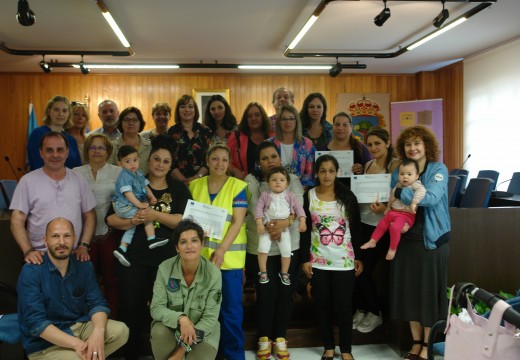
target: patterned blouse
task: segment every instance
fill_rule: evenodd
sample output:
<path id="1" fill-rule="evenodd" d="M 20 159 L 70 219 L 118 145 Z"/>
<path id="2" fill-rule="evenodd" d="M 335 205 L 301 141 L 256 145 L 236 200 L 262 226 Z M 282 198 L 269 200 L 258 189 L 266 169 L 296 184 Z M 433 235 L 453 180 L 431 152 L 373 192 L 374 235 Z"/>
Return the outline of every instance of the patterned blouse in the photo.
<path id="1" fill-rule="evenodd" d="M 213 136 L 211 129 L 197 122 L 193 122 L 193 128 L 194 136 L 190 139 L 187 132 L 183 129 L 182 124 L 176 124 L 169 128 L 167 134 L 173 138 L 176 144 L 176 148 L 172 168 L 177 169 L 187 178 L 196 175 L 201 167 L 206 167 L 206 156 L 208 148 L 211 144 L 211 140 Z"/>
<path id="2" fill-rule="evenodd" d="M 304 186 L 310 187 L 315 185 L 314 176 L 315 147 L 313 145 L 311 140 L 303 136 L 301 143 L 295 141 L 293 149 L 292 158 L 293 160 L 287 170 L 291 173 L 297 175 L 300 179 L 301 184 Z M 275 143 L 279 154 L 281 153 L 281 141 L 275 137 L 272 137 L 267 140 Z"/>

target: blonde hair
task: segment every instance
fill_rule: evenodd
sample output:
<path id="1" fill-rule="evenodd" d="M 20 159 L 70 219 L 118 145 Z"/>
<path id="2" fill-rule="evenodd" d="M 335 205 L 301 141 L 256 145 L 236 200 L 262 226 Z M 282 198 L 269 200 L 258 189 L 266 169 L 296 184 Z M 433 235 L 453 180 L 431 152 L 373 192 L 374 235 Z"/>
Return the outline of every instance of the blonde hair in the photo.
<path id="1" fill-rule="evenodd" d="M 66 129 L 70 128 L 72 125 L 72 111 L 71 104 L 67 97 L 58 95 L 50 99 L 47 104 L 45 110 L 45 114 L 43 119 L 43 123 L 48 126 L 51 125 L 51 119 L 49 115 L 49 113 L 54 104 L 58 102 L 64 102 L 68 107 L 69 112 L 69 116 L 63 127 Z"/>
<path id="2" fill-rule="evenodd" d="M 89 123 L 90 119 L 90 115 L 88 109 L 85 105 L 80 103 L 77 103 L 72 106 L 72 110 L 71 112 L 73 117 L 74 112 L 79 109 L 81 109 L 84 113 L 86 117 L 86 121 L 82 128 L 80 130 L 81 135 L 84 137 L 85 137 L 86 130 L 87 126 Z M 72 119 L 72 126 L 74 125 Z"/>

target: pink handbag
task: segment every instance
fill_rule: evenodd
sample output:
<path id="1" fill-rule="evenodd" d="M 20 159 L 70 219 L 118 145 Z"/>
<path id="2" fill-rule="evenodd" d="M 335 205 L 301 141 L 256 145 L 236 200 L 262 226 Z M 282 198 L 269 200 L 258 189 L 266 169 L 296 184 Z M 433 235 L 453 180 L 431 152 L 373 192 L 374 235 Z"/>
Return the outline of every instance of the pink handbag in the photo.
<path id="1" fill-rule="evenodd" d="M 489 319 L 487 319 L 475 313 L 469 299 L 467 301 L 467 310 L 474 324 L 468 324 L 460 320 L 457 315 L 448 315 L 447 326 L 445 332 L 446 336 L 444 360 L 460 360 L 464 359 L 479 360 L 520 360 L 520 337 L 516 335 L 514 326 L 504 321 L 505 327 L 500 325 L 504 311 L 511 306 L 504 301 L 500 300 L 493 306 Z M 451 306 L 454 288 L 452 288 L 449 309 Z"/>

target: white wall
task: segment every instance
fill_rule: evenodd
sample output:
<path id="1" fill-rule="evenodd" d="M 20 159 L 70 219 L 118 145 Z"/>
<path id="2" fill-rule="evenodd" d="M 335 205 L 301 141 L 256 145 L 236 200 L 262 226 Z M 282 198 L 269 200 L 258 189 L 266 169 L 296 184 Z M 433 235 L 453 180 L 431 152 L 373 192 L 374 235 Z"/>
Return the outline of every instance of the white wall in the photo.
<path id="1" fill-rule="evenodd" d="M 476 177 L 478 171 L 484 169 L 496 170 L 500 172 L 498 183 L 510 179 L 514 171 L 520 171 L 520 40 L 515 40 L 492 50 L 464 60 L 464 159 L 471 153 L 471 157 L 464 167 L 470 171 L 469 178 Z M 503 183 L 497 190 L 507 190 L 508 183 Z"/>

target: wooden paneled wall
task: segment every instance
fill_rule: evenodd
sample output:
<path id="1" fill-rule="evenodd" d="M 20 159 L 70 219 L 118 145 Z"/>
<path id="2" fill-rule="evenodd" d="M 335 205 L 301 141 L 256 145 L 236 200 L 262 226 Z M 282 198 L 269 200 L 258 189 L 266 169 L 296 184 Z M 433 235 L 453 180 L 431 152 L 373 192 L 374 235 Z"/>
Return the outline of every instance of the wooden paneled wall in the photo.
<path id="1" fill-rule="evenodd" d="M 43 113 L 47 102 L 53 95 L 66 95 L 69 99 L 83 101 L 86 95 L 90 101 L 90 128 L 95 129 L 101 125 L 97 115 L 97 104 L 105 99 L 113 99 L 118 105 L 120 110 L 128 106 L 136 106 L 142 110 L 147 122 L 146 128 L 154 127 L 150 112 L 154 102 L 168 102 L 173 108 L 178 98 L 183 94 L 191 94 L 193 89 L 230 89 L 230 105 L 239 121 L 247 104 L 252 101 L 256 101 L 264 105 L 269 115 L 275 112 L 272 106 L 272 93 L 274 89 L 283 86 L 290 88 L 295 94 L 295 105 L 300 108 L 305 96 L 312 92 L 322 92 L 327 99 L 329 107 L 329 118 L 336 112 L 343 109 L 337 109 L 337 93 L 390 93 L 390 101 L 401 101 L 443 97 L 445 101 L 445 113 L 446 133 L 448 137 L 445 141 L 446 162 L 449 167 L 458 162 L 462 147 L 461 141 L 462 137 L 462 63 L 435 72 L 403 75 L 366 75 L 344 74 L 332 79 L 327 75 L 248 75 L 226 74 L 130 74 L 119 75 L 91 74 L 87 75 L 75 74 L 49 74 L 37 73 L 25 74 L 0 73 L 0 111 L 3 122 L 0 144 L 1 165 L 0 170 L 0 178 L 14 178 L 3 157 L 8 155 L 14 167 L 24 168 L 27 135 L 28 105 L 31 100 L 34 104 L 38 123 L 42 123 Z"/>

